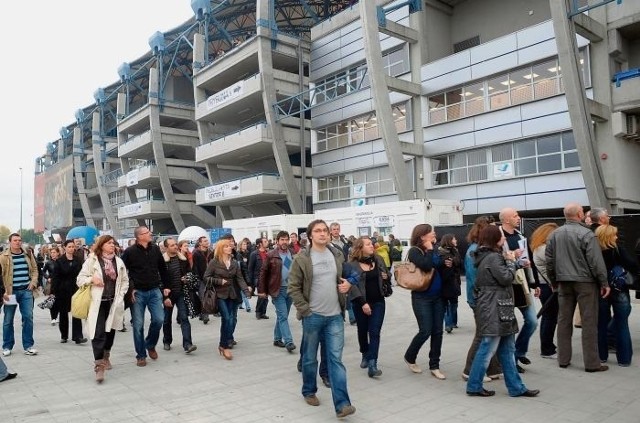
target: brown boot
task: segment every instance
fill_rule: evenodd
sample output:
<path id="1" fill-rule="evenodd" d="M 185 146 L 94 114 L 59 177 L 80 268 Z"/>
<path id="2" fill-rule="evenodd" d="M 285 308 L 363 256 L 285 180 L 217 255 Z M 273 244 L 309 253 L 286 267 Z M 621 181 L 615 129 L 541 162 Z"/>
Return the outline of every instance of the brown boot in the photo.
<path id="1" fill-rule="evenodd" d="M 96 374 L 96 382 L 101 384 L 104 380 L 105 372 L 105 365 L 104 360 L 95 360 L 95 363 L 94 370 Z"/>
<path id="2" fill-rule="evenodd" d="M 112 369 L 112 365 L 110 361 L 110 351 L 104 351 L 103 362 L 104 360 L 105 368 L 106 370 L 110 370 Z"/>

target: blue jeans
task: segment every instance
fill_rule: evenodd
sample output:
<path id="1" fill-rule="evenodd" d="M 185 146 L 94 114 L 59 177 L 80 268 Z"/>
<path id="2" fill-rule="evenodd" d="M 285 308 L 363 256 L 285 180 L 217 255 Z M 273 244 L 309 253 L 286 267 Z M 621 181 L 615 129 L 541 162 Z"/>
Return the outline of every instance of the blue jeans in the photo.
<path id="1" fill-rule="evenodd" d="M 524 323 L 515 341 L 515 357 L 525 357 L 527 354 L 530 340 L 535 332 L 537 325 L 537 315 L 533 301 L 532 304 L 526 307 L 518 307 L 522 314 L 524 319 Z"/>
<path id="2" fill-rule="evenodd" d="M 500 363 L 502 367 L 505 383 L 508 392 L 510 396 L 519 396 L 527 390 L 516 368 L 515 355 L 515 347 L 514 334 L 503 336 L 484 336 L 473 361 L 467 384 L 467 392 L 481 392 L 483 388 L 483 379 L 492 356 L 497 352 Z"/>
<path id="3" fill-rule="evenodd" d="M 453 328 L 457 326 L 458 320 L 457 310 L 458 308 L 458 299 L 457 298 L 453 299 L 445 299 L 445 303 L 444 324 L 446 329 L 449 331 Z"/>
<path id="4" fill-rule="evenodd" d="M 351 302 L 352 301 L 347 301 L 346 304 L 346 308 L 348 315 L 350 324 L 351 323 L 356 321 L 356 319 Z"/>
<path id="5" fill-rule="evenodd" d="M 6 365 L 2 359 L 1 357 L 0 359 L 0 381 L 4 380 L 8 375 L 8 370 Z"/>
<path id="6" fill-rule="evenodd" d="M 366 360 L 377 360 L 379 351 L 381 330 L 384 319 L 386 307 L 385 300 L 378 302 L 369 304 L 371 311 L 371 315 L 367 316 L 357 304 L 353 304 L 353 308 L 357 323 L 358 340 L 360 351 Z"/>
<path id="7" fill-rule="evenodd" d="M 439 297 L 429 297 L 412 294 L 412 308 L 418 324 L 419 331 L 412 340 L 404 356 L 405 360 L 409 363 L 415 363 L 420 349 L 431 336 L 429 358 L 429 366 L 430 370 L 439 369 L 439 365 L 442 345 L 443 335 L 444 301 Z"/>
<path id="8" fill-rule="evenodd" d="M 272 304 L 274 305 L 276 312 L 276 321 L 274 329 L 274 341 L 282 340 L 286 344 L 293 343 L 293 339 L 289 325 L 288 318 L 292 304 L 292 299 L 287 293 L 287 286 L 281 286 L 278 296 L 272 298 Z"/>
<path id="9" fill-rule="evenodd" d="M 244 291 L 241 291 L 241 294 L 243 303 L 243 307 L 249 312 L 251 311 L 251 305 L 250 301 L 245 294 Z"/>
<path id="10" fill-rule="evenodd" d="M 33 315 L 34 299 L 32 291 L 28 290 L 18 290 L 13 292 L 16 297 L 17 305 L 4 305 L 5 311 L 3 323 L 3 349 L 12 350 L 15 344 L 14 327 L 14 318 L 16 310 L 19 307 L 22 320 L 22 344 L 24 351 L 34 346 L 33 331 Z"/>
<path id="11" fill-rule="evenodd" d="M 320 353 L 319 376 L 328 378 L 329 374 L 328 374 L 326 349 L 325 344 L 323 339 L 321 337 L 320 342 Z M 303 358 L 302 359 L 304 350 L 302 347 L 304 344 L 304 332 L 303 332 L 301 341 L 300 356 L 300 365 L 301 365 Z"/>
<path id="12" fill-rule="evenodd" d="M 218 299 L 219 312 L 221 316 L 220 337 L 219 346 L 225 349 L 230 347 L 234 339 L 234 334 L 237 321 L 237 316 L 238 304 L 235 299 L 226 298 L 228 299 Z"/>
<path id="13" fill-rule="evenodd" d="M 629 291 L 621 292 L 612 289 L 609 297 L 605 299 L 599 298 L 598 337 L 598 347 L 600 360 L 605 362 L 608 358 L 608 352 L 607 329 L 611 320 L 611 309 L 613 309 L 613 329 L 615 337 L 616 353 L 617 363 L 623 365 L 628 365 L 631 363 L 633 352 L 628 320 L 631 312 L 631 308 Z"/>
<path id="14" fill-rule="evenodd" d="M 173 307 L 165 307 L 164 310 L 163 335 L 163 344 L 171 344 L 173 340 L 172 333 L 172 317 L 174 308 L 177 308 L 177 316 L 179 320 L 182 334 L 182 345 L 184 350 L 187 350 L 192 344 L 191 327 L 183 293 L 181 293 L 176 297 L 176 302 Z"/>
<path id="15" fill-rule="evenodd" d="M 541 355 L 552 355 L 556 353 L 557 349 L 554 343 L 554 337 L 556 329 L 559 309 L 558 298 L 557 294 L 554 296 L 550 286 L 546 284 L 540 284 L 540 300 L 543 305 L 549 301 L 550 301 L 548 307 L 542 314 L 540 321 L 540 333 Z"/>
<path id="16" fill-rule="evenodd" d="M 158 341 L 164 318 L 163 303 L 162 305 L 163 298 L 160 289 L 151 289 L 146 291 L 140 290 L 135 290 L 135 301 L 131 306 L 134 345 L 137 359 L 146 358 L 148 349 L 155 349 L 156 345 Z M 147 337 L 144 337 L 144 330 L 145 308 L 148 308 L 151 319 Z"/>
<path id="17" fill-rule="evenodd" d="M 303 343 L 301 347 L 304 351 L 302 358 L 302 374 L 303 378 L 302 395 L 307 396 L 314 395 L 317 391 L 317 370 L 318 364 L 317 360 L 318 348 L 322 338 L 324 341 L 328 364 L 328 369 L 334 407 L 337 412 L 345 406 L 350 405 L 350 401 L 347 389 L 347 383 L 346 370 L 342 362 L 342 353 L 344 345 L 344 324 L 342 315 L 326 316 L 313 313 L 302 319 L 303 329 Z"/>

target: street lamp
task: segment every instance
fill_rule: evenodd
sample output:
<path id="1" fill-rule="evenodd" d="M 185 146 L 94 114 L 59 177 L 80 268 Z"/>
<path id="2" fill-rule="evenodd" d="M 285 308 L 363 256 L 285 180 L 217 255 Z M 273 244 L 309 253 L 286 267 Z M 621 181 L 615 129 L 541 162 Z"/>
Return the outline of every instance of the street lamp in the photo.
<path id="1" fill-rule="evenodd" d="M 23 216 L 23 168 L 21 167 L 19 168 L 20 172 L 20 226 L 19 233 L 22 238 Z"/>

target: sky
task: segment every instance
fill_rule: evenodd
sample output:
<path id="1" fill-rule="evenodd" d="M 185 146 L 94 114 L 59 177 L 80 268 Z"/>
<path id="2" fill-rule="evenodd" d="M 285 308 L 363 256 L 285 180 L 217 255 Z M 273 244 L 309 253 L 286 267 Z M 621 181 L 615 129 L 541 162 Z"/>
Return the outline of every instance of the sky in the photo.
<path id="1" fill-rule="evenodd" d="M 134 61 L 149 51 L 148 39 L 157 31 L 166 32 L 179 26 L 193 16 L 190 0 L 63 0 L 59 1 L 36 0 L 32 2 L 4 2 L 0 9 L 0 34 L 2 41 L 0 77 L 3 82 L 1 119 L 3 148 L 0 152 L 0 179 L 3 183 L 0 192 L 0 223 L 13 231 L 20 230 L 20 210 L 22 204 L 22 228 L 29 229 L 34 228 L 33 217 L 35 159 L 45 153 L 47 144 L 60 138 L 59 129 L 75 122 L 75 111 L 95 103 L 92 93 L 119 80 L 117 69 L 124 62 Z"/>

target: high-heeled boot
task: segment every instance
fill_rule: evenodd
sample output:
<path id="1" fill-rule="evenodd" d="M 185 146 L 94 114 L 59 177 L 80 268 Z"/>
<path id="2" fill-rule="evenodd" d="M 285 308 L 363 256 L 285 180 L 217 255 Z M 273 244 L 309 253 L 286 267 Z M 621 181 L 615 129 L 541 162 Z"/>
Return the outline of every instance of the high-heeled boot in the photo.
<path id="1" fill-rule="evenodd" d="M 110 361 L 110 351 L 106 351 L 106 350 L 104 351 L 103 360 L 105 365 L 105 369 L 107 370 L 111 370 L 112 369 L 112 365 Z"/>
<path id="2" fill-rule="evenodd" d="M 377 368 L 377 360 L 371 358 L 368 362 L 368 376 L 371 378 L 382 375 L 382 371 Z"/>
<path id="3" fill-rule="evenodd" d="M 95 360 L 94 370 L 96 374 L 96 382 L 101 384 L 104 380 L 105 372 L 105 367 L 104 360 Z"/>

